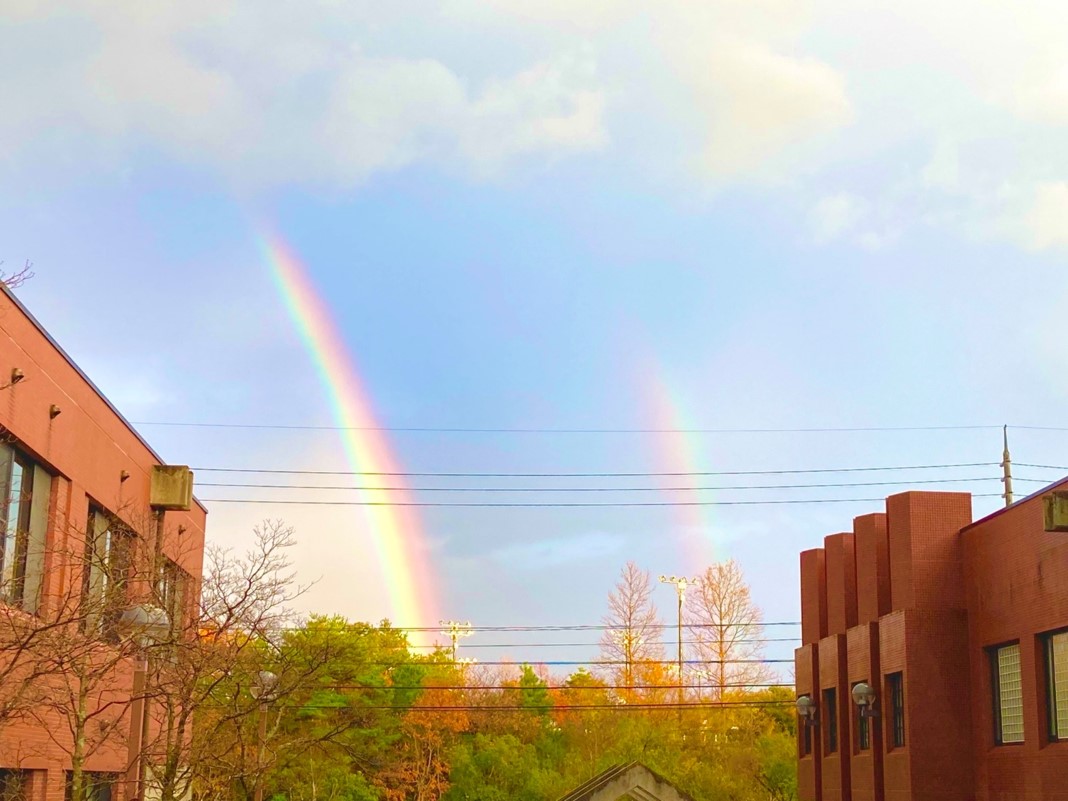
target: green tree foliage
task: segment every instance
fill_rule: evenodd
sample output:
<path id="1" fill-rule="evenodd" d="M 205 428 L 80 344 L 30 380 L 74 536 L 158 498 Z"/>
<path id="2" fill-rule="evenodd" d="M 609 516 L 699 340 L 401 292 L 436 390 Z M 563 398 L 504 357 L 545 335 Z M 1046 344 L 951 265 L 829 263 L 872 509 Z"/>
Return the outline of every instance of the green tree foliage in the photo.
<path id="1" fill-rule="evenodd" d="M 641 692 L 619 692 L 614 674 L 599 675 L 582 668 L 555 678 L 539 666 L 492 667 L 455 663 L 444 648 L 425 655 L 414 652 L 403 633 L 385 622 L 377 626 L 336 617 L 314 617 L 286 632 L 272 648 L 261 649 L 255 668 L 274 671 L 288 690 L 269 705 L 266 748 L 249 754 L 262 773 L 247 769 L 244 775 L 261 775 L 269 801 L 553 801 L 612 764 L 640 760 L 700 801 L 793 801 L 796 797 L 796 725 L 789 688 L 733 686 L 744 682 L 722 682 L 714 699 L 692 687 L 688 697 L 697 708 L 675 709 L 677 677 L 658 662 L 634 662 L 632 680 Z M 241 719 L 242 732 L 220 730 L 220 737 L 249 741 L 251 720 Z M 239 693 L 243 679 L 231 677 L 226 686 Z"/>

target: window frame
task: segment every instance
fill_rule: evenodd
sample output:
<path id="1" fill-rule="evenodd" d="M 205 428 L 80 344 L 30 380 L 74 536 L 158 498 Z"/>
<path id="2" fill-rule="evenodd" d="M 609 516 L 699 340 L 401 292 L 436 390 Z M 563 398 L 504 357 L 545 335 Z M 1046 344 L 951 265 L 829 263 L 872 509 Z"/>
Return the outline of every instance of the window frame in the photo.
<path id="1" fill-rule="evenodd" d="M 113 634 L 112 625 L 125 609 L 138 539 L 138 535 L 98 503 L 91 502 L 88 510 L 85 544 L 85 560 L 82 579 L 83 610 L 82 625 L 87 630 L 95 629 L 98 633 L 108 636 Z M 102 536 L 105 540 L 102 546 L 98 541 Z"/>
<path id="2" fill-rule="evenodd" d="M 906 743 L 905 718 L 904 683 L 903 671 L 896 671 L 885 675 L 885 696 L 889 701 L 888 705 L 890 712 L 886 717 L 888 730 L 887 734 L 887 751 L 905 747 Z"/>
<path id="3" fill-rule="evenodd" d="M 0 511 L 0 599 L 11 605 L 22 607 L 24 603 L 27 563 L 29 548 L 35 468 L 35 462 L 23 452 L 4 443 L 3 475 L 0 479 L 3 495 L 3 505 Z M 16 467 L 19 471 L 19 498 L 15 500 L 13 487 Z M 10 522 L 13 508 L 15 520 Z M 10 545 L 11 553 L 7 553 Z"/>
<path id="4" fill-rule="evenodd" d="M 1060 731 L 1058 718 L 1056 662 L 1055 639 L 1064 638 L 1068 647 L 1068 627 L 1059 630 L 1050 631 L 1039 635 L 1042 645 L 1045 670 L 1046 699 L 1045 708 L 1047 727 L 1047 735 L 1049 742 L 1068 742 L 1068 724 L 1064 731 Z M 1068 658 L 1063 668 L 1068 673 Z"/>
<path id="5" fill-rule="evenodd" d="M 1016 640 L 1002 643 L 986 648 L 989 666 L 991 690 L 990 697 L 991 703 L 993 744 L 997 747 L 1016 746 L 1023 745 L 1026 740 L 1024 713 L 1024 695 L 1022 687 L 1023 679 L 1022 650 L 1020 641 Z M 1019 673 L 1020 691 L 1019 705 L 1021 718 L 1020 740 L 1005 740 L 1002 707 L 1002 690 L 1000 654 L 1008 648 L 1017 648 L 1017 668 Z"/>
<path id="6" fill-rule="evenodd" d="M 823 717 L 824 723 L 823 729 L 825 733 L 823 738 L 824 754 L 828 755 L 837 753 L 839 745 L 838 740 L 837 688 L 825 688 L 822 692 Z"/>

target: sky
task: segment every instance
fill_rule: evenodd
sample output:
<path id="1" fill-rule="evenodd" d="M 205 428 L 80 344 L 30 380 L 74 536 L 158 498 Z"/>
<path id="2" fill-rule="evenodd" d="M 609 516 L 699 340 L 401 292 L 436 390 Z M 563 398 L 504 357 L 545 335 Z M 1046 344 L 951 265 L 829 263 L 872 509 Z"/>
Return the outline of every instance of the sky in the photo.
<path id="1" fill-rule="evenodd" d="M 500 627 L 598 623 L 621 567 L 629 559 L 654 573 L 695 575 L 714 560 L 737 558 L 769 623 L 798 620 L 798 554 L 881 502 L 638 507 L 419 507 L 406 523 L 430 574 L 423 620 L 396 620 L 370 522 L 359 507 L 212 503 L 209 498 L 353 499 L 351 492 L 206 486 L 267 481 L 264 475 L 215 473 L 205 468 L 351 471 L 326 386 L 279 292 L 261 245 L 266 236 L 285 244 L 321 297 L 381 428 L 403 471 L 505 473 L 720 472 L 974 463 L 979 467 L 851 473 L 696 477 L 408 478 L 409 486 L 465 488 L 464 492 L 410 492 L 415 502 L 593 502 L 877 499 L 910 486 L 974 491 L 976 517 L 998 508 L 1001 424 L 1008 424 L 1016 462 L 1064 465 L 1068 268 L 1068 10 L 1061 1 L 658 0 L 477 0 L 269 3 L 235 0 L 168 2 L 0 0 L 0 183 L 0 256 L 8 269 L 32 260 L 35 276 L 19 293 L 24 302 L 167 461 L 194 465 L 213 543 L 240 549 L 258 520 L 280 517 L 295 527 L 297 577 L 311 584 L 301 608 L 419 627 L 447 618 Z M 901 485 L 698 491 L 663 487 L 880 481 Z M 1017 490 L 1032 491 L 1061 472 L 1018 467 Z M 477 657 L 476 647 L 533 640 L 482 633 L 464 644 Z M 614 492 L 471 492 L 488 488 L 607 488 Z M 515 646 L 508 652 L 522 658 L 591 651 Z M 290 484 L 347 484 L 355 477 L 286 476 Z M 655 595 L 666 621 L 673 620 L 674 592 L 665 585 Z M 769 656 L 789 655 L 789 643 L 769 645 Z"/>

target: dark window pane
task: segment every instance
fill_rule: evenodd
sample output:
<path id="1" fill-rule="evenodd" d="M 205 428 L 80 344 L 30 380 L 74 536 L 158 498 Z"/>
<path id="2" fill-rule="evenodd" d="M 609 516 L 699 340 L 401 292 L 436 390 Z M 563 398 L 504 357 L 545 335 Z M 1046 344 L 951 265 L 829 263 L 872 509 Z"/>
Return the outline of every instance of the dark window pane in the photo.
<path id="1" fill-rule="evenodd" d="M 905 743 L 905 714 L 903 684 L 903 673 L 897 672 L 886 676 L 887 689 L 890 703 L 890 717 L 889 722 L 890 726 L 889 737 L 891 747 L 903 747 Z"/>
<path id="2" fill-rule="evenodd" d="M 833 753 L 837 751 L 838 745 L 837 716 L 836 689 L 832 688 L 830 689 L 825 689 L 823 693 L 823 709 L 825 736 L 825 753 Z"/>

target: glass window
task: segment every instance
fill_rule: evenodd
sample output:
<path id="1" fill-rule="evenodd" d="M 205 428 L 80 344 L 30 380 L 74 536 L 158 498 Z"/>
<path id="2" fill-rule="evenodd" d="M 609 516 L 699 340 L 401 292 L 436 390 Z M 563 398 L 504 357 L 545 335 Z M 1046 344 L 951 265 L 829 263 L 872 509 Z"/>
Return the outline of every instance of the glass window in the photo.
<path id="1" fill-rule="evenodd" d="M 812 727 L 808 724 L 807 720 L 798 718 L 800 745 L 800 755 L 803 757 L 810 755 L 812 750 Z"/>
<path id="2" fill-rule="evenodd" d="M 105 630 L 110 622 L 122 614 L 127 604 L 127 586 L 130 576 L 134 544 L 133 535 L 99 508 L 91 506 L 87 524 L 86 551 L 86 562 L 83 574 L 83 617 L 87 627 Z"/>
<path id="3" fill-rule="evenodd" d="M 838 744 L 837 717 L 836 689 L 831 688 L 823 690 L 823 711 L 825 738 L 825 753 L 829 754 L 837 752 Z"/>
<path id="4" fill-rule="evenodd" d="M 184 626 L 185 608 L 184 592 L 186 584 L 184 571 L 175 563 L 169 559 L 163 558 L 157 572 L 156 595 L 156 600 L 161 609 L 166 611 L 170 619 L 178 627 Z"/>
<path id="5" fill-rule="evenodd" d="M 865 709 L 855 704 L 854 705 L 857 723 L 857 741 L 856 746 L 859 751 L 868 750 L 870 747 L 870 718 L 861 714 Z"/>
<path id="6" fill-rule="evenodd" d="M 1022 682 L 1019 644 L 1015 643 L 991 649 L 994 730 L 995 742 L 999 744 L 1023 743 L 1024 736 Z"/>
<path id="7" fill-rule="evenodd" d="M 890 711 L 889 722 L 890 728 L 889 744 L 891 748 L 901 747 L 905 746 L 905 711 L 903 685 L 903 675 L 900 671 L 886 676 L 887 694 L 890 702 Z"/>
<path id="8" fill-rule="evenodd" d="M 121 774 L 108 772 L 94 772 L 84 771 L 82 777 L 85 790 L 84 801 L 112 801 L 114 796 L 113 792 Z M 72 801 L 72 774 L 68 770 L 65 795 L 65 801 Z"/>
<path id="9" fill-rule="evenodd" d="M 0 769 L 0 801 L 25 801 L 29 796 L 29 771 L 14 769 Z"/>
<path id="10" fill-rule="evenodd" d="M 0 540 L 0 593 L 10 603 L 21 604 L 24 593 L 32 500 L 34 470 L 31 462 L 25 456 L 2 444 L 0 454 L 0 480 L 3 502 L 0 508 L 0 525 L 2 529 Z"/>
<path id="11" fill-rule="evenodd" d="M 1044 637 L 1048 684 L 1047 693 L 1049 732 L 1050 740 L 1068 740 L 1068 630 Z"/>

